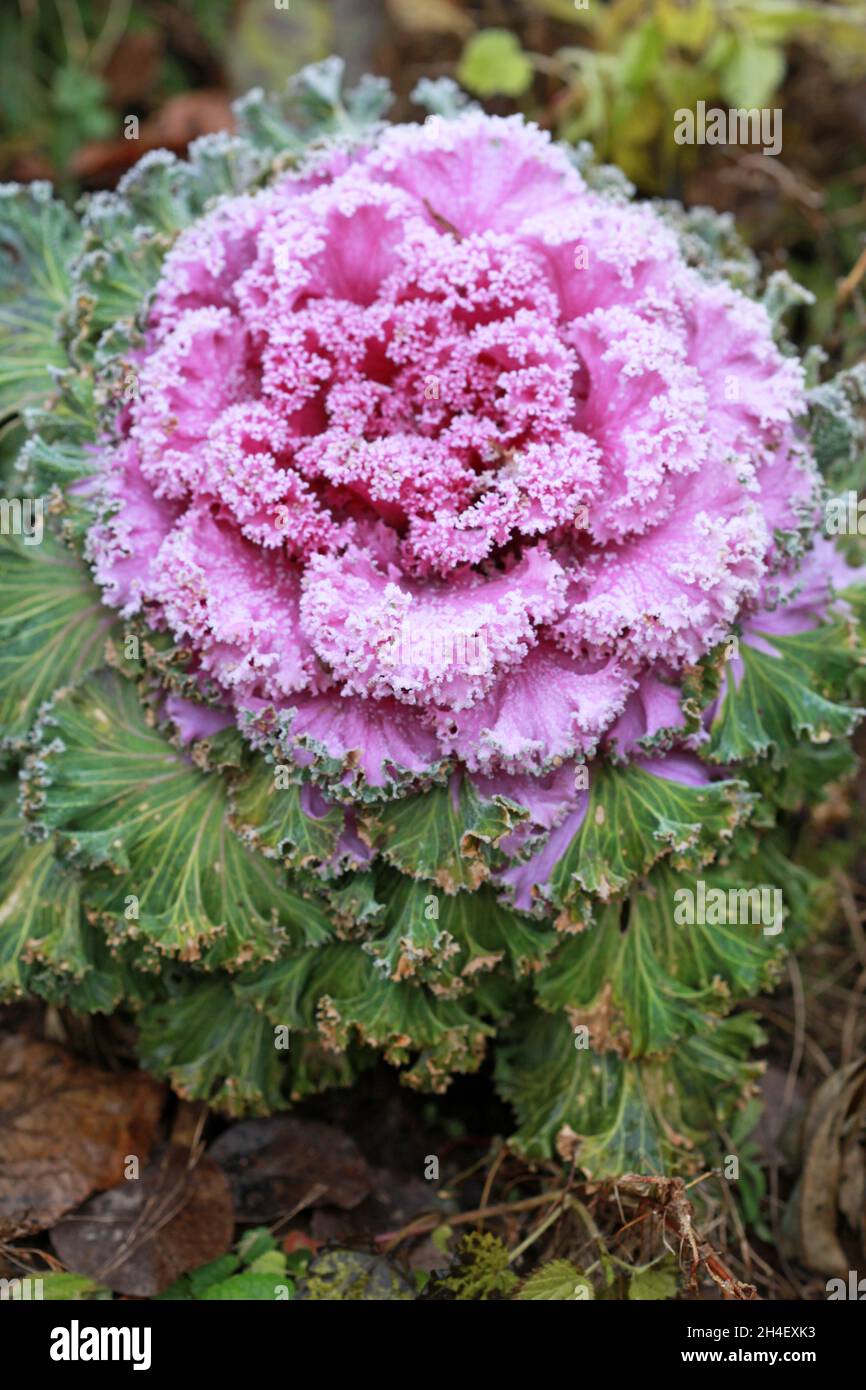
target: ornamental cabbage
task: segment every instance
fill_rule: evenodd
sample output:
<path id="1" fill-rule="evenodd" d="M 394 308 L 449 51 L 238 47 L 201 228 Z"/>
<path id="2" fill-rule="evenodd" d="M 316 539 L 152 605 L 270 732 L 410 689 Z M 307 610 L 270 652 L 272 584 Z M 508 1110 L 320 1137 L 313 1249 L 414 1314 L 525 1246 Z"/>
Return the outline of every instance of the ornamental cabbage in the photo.
<path id="1" fill-rule="evenodd" d="M 266 1112 L 353 1077 L 380 1054 L 412 1085 L 439 1091 L 491 1055 L 526 1153 L 576 1152 L 590 1174 L 667 1171 L 703 1163 L 756 1084 L 756 1021 L 732 1006 L 772 983 L 784 952 L 823 905 L 821 885 L 791 857 L 800 815 L 849 772 L 860 661 L 851 574 L 823 535 L 814 382 L 782 336 L 781 314 L 799 295 L 784 275 L 766 285 L 724 217 L 632 201 L 625 181 L 516 116 L 499 119 L 467 105 L 449 83 L 422 84 L 425 123 L 386 126 L 384 85 L 371 79 L 343 98 L 335 60 L 299 75 L 283 108 L 254 93 L 239 105 L 239 136 L 198 140 L 187 162 L 152 154 L 74 217 L 41 185 L 2 189 L 1 407 L 8 418 L 4 485 L 46 506 L 45 533 L 2 536 L 0 715 L 7 764 L 0 829 L 0 989 L 7 998 L 30 992 L 81 1011 L 134 1010 L 143 1065 L 229 1113 Z M 834 458 L 860 439 L 847 393 L 832 418 Z"/>

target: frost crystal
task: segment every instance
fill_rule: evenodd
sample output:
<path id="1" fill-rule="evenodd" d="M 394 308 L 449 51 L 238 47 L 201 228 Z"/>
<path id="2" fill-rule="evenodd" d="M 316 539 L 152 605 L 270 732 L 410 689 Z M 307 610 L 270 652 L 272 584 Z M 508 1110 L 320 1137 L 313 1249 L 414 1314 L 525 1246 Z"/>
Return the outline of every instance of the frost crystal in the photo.
<path id="1" fill-rule="evenodd" d="M 569 158 L 534 126 L 474 113 L 389 130 L 370 147 L 338 151 L 259 193 L 229 199 L 181 235 L 162 269 L 122 441 L 102 454 L 108 512 L 90 539 L 109 602 L 171 628 L 240 714 L 276 710 L 296 741 L 312 736 L 338 761 L 360 747 L 368 783 L 382 785 L 396 735 L 409 768 L 422 773 L 452 756 L 470 769 L 519 775 L 592 754 L 619 719 L 633 722 L 652 672 L 669 679 L 717 644 L 758 600 L 763 580 L 780 562 L 777 534 L 795 532 L 811 506 L 815 475 L 795 421 L 805 408 L 801 368 L 777 349 L 765 309 L 685 265 L 675 233 L 648 207 L 624 205 L 589 189 Z"/>

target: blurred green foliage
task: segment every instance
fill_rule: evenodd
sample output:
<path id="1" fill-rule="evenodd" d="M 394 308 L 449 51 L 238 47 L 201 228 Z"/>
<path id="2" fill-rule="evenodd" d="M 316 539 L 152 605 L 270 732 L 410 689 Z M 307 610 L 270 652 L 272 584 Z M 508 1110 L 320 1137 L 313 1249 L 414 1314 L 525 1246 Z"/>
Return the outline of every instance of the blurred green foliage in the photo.
<path id="1" fill-rule="evenodd" d="M 488 29 L 473 36 L 467 43 L 457 70 L 458 81 L 467 89 L 482 97 L 498 95 L 521 96 L 529 89 L 533 79 L 533 68 L 529 57 L 524 53 L 516 36 L 508 30 Z"/>
<path id="2" fill-rule="evenodd" d="M 866 236 L 866 119 L 851 120 L 851 111 L 866 111 L 866 0 L 609 0 L 520 0 L 522 47 L 513 36 L 506 55 L 502 30 L 481 28 L 464 44 L 456 75 L 469 90 L 483 99 L 517 97 L 520 108 L 572 144 L 590 140 L 601 159 L 619 166 L 642 192 L 733 210 L 745 238 L 775 266 L 784 266 L 815 295 L 815 304 L 799 309 L 794 331 L 800 345 L 825 344 L 836 364 L 850 365 L 866 353 L 866 303 L 859 282 L 840 300 L 836 287 L 858 262 Z M 757 152 L 675 143 L 676 111 L 695 108 L 699 100 L 709 108 L 781 108 L 785 141 L 779 159 L 754 159 Z"/>
<path id="3" fill-rule="evenodd" d="M 24 0 L 6 0 L 0 14 L 0 160 L 5 170 L 22 160 L 34 162 L 33 173 L 52 173 L 64 192 L 75 189 L 68 165 L 74 153 L 89 142 L 121 135 L 122 112 L 114 108 L 105 69 L 120 39 L 129 35 L 163 35 L 168 7 L 172 12 L 172 22 L 182 33 L 184 26 L 202 47 L 210 46 L 216 55 L 225 43 L 234 0 L 175 0 L 170 8 L 156 0 Z M 148 100 L 154 105 L 194 84 L 196 59 L 192 46 L 185 63 L 168 49 L 161 54 Z"/>
<path id="4" fill-rule="evenodd" d="M 356 81 L 363 70 L 381 71 L 397 88 L 399 118 L 416 115 L 407 98 L 419 77 L 453 76 L 496 111 L 520 110 L 571 143 L 591 140 L 601 159 L 618 165 L 642 192 L 732 210 L 745 237 L 773 267 L 784 266 L 815 294 L 815 305 L 799 309 L 794 329 L 799 344 L 824 344 L 836 365 L 856 362 L 866 350 L 866 302 L 859 282 L 839 301 L 836 288 L 857 264 L 866 239 L 866 113 L 866 52 L 866 0 L 474 0 L 292 0 L 280 10 L 270 0 L 6 0 L 0 9 L 0 179 L 51 178 L 69 199 L 85 187 L 110 186 L 123 171 L 124 151 L 100 168 L 99 142 L 120 142 L 125 114 L 157 118 L 171 98 L 205 87 L 227 98 L 256 85 L 279 89 L 295 69 L 334 50 L 344 58 Z M 702 100 L 710 107 L 782 107 L 785 140 L 779 160 L 675 142 L 675 112 Z"/>
<path id="5" fill-rule="evenodd" d="M 674 111 L 701 101 L 735 107 L 764 107 L 773 101 L 785 80 L 788 46 L 796 42 L 812 49 L 847 78 L 866 74 L 866 4 L 859 0 L 825 4 L 815 0 L 613 0 L 609 3 L 590 0 L 581 9 L 575 0 L 528 0 L 524 7 L 580 27 L 581 46 L 563 46 L 538 66 L 559 76 L 567 88 L 566 99 L 557 103 L 558 134 L 567 141 L 591 140 L 603 158 L 617 164 L 644 190 L 667 192 L 679 169 L 693 167 L 698 157 L 695 147 L 674 144 Z M 500 30 L 476 34 L 467 43 L 457 76 L 480 97 L 498 93 L 519 95 L 529 86 L 496 85 L 495 66 L 499 59 Z M 516 72 L 517 52 L 508 52 L 508 73 Z"/>

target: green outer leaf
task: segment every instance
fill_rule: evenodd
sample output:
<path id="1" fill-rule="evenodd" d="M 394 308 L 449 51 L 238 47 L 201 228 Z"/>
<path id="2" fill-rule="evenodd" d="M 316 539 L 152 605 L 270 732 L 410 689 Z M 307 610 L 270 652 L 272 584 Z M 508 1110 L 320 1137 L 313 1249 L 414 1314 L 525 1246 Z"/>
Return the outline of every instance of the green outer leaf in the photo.
<path id="1" fill-rule="evenodd" d="M 302 809 L 302 785 L 296 781 L 284 788 L 275 786 L 275 766 L 258 757 L 250 771 L 233 789 L 230 797 L 232 826 L 244 841 L 269 858 L 277 858 L 294 867 L 317 865 L 327 860 L 333 852 L 344 822 L 344 810 L 340 807 L 330 807 L 322 817 L 312 817 Z"/>
<path id="2" fill-rule="evenodd" d="M 750 813 L 750 799 L 741 782 L 725 781 L 696 787 L 659 777 L 634 764 L 624 768 L 602 768 L 593 779 L 583 822 L 550 876 L 553 901 L 564 906 L 587 892 L 606 899 L 623 892 L 637 875 L 645 874 L 662 856 L 669 855 L 676 868 L 709 861 L 717 852 L 720 840 L 730 839 L 736 826 Z"/>
<path id="3" fill-rule="evenodd" d="M 752 788 L 760 794 L 761 800 L 753 816 L 753 825 L 769 829 L 776 824 L 780 810 L 795 811 L 812 810 L 826 798 L 834 784 L 843 784 L 851 779 L 857 769 L 857 758 L 848 740 L 837 740 L 824 744 L 814 744 L 802 741 L 787 753 L 784 764 L 776 769 L 769 758 L 746 768 L 746 777 Z"/>
<path id="4" fill-rule="evenodd" d="M 653 1175 L 692 1170 L 704 1163 L 716 1137 L 760 1071 L 760 1065 L 746 1062 L 747 1054 L 762 1038 L 753 1019 L 746 1015 L 727 1018 L 694 1037 L 684 1039 L 668 1060 L 625 1061 L 613 1054 L 575 1051 L 570 1025 L 562 1016 L 518 1020 L 511 1032 L 514 1041 L 500 1047 L 497 1058 L 497 1085 L 504 1098 L 514 1106 L 521 1124 L 513 1144 L 529 1157 L 549 1157 L 564 1125 L 579 1137 L 578 1163 L 594 1180 L 615 1177 L 629 1170 Z"/>
<path id="5" fill-rule="evenodd" d="M 75 492 L 70 485 L 81 479 L 92 477 L 95 465 L 94 448 L 100 428 L 97 416 L 97 403 L 93 381 L 88 371 L 76 371 L 71 368 L 56 374 L 56 385 L 46 405 L 28 408 L 26 417 L 30 438 L 21 450 L 17 465 L 22 482 L 32 496 L 47 496 L 62 537 L 81 552 L 86 533 L 93 522 L 93 507 L 86 490 Z"/>
<path id="6" fill-rule="evenodd" d="M 141 328 L 166 255 L 178 232 L 206 211 L 219 196 L 240 194 L 261 183 L 268 160 L 245 140 L 221 131 L 192 141 L 184 160 L 165 150 L 148 151 L 124 176 L 115 192 L 95 194 L 85 206 L 82 218 L 83 243 L 80 254 L 73 263 L 69 315 L 72 338 L 71 355 L 77 363 L 95 362 L 100 369 L 102 390 L 108 393 L 109 415 L 116 413 L 121 399 L 117 391 L 118 364 L 112 359 L 127 357 L 131 348 L 139 345 Z"/>
<path id="7" fill-rule="evenodd" d="M 310 143 L 325 136 L 336 136 L 344 142 L 372 136 L 380 125 L 380 119 L 393 100 L 388 80 L 365 75 L 354 89 L 342 93 L 344 62 L 341 57 L 333 56 L 301 68 L 288 82 L 285 97 L 267 96 L 257 87 L 233 104 L 238 128 L 253 147 L 271 153 L 300 155 Z"/>
<path id="8" fill-rule="evenodd" d="M 53 937 L 65 938 L 74 937 L 80 914 L 79 886 L 74 876 L 57 870 L 50 845 L 26 847 L 23 841 L 23 829 L 17 801 L 17 782 L 10 780 L 0 784 L 0 924 L 0 998 L 14 998 L 25 994 L 29 982 L 31 944 Z M 77 951 L 76 965 L 82 974 L 87 963 Z"/>
<path id="9" fill-rule="evenodd" d="M 57 862 L 50 841 L 34 846 L 24 841 L 24 827 L 18 806 L 18 780 L 0 781 L 0 999 L 16 998 L 29 991 L 55 1002 L 88 1012 L 111 1012 L 125 995 L 137 992 L 121 958 L 112 958 L 102 931 L 86 919 L 81 907 L 81 878 Z"/>
<path id="10" fill-rule="evenodd" d="M 355 1040 L 378 1049 L 393 1066 L 411 1066 L 404 1076 L 408 1084 L 444 1091 L 451 1074 L 475 1071 L 483 1058 L 486 1039 L 493 1030 L 474 1010 L 471 1003 L 438 998 L 427 991 L 384 978 L 362 945 L 343 943 L 285 957 L 254 972 L 247 972 L 234 984 L 237 997 L 261 1010 L 272 1024 L 304 1029 L 316 1027 L 324 1047 L 336 1053 L 346 1052 Z"/>
<path id="11" fill-rule="evenodd" d="M 369 870 L 355 870 L 344 875 L 339 883 L 326 883 L 323 887 L 323 893 L 327 900 L 329 912 L 337 924 L 338 933 L 344 936 L 356 936 L 367 935 L 370 930 L 383 916 L 385 904 L 377 899 L 374 873 Z"/>
<path id="12" fill-rule="evenodd" d="M 64 368 L 68 363 L 59 328 L 59 319 L 70 299 L 70 263 L 80 243 L 81 233 L 75 218 L 63 203 L 53 199 L 49 183 L 34 183 L 28 186 L 0 185 L 0 416 L 43 400 L 52 390 L 51 368 Z"/>
<path id="13" fill-rule="evenodd" d="M 165 998 L 144 1008 L 139 1015 L 140 1049 L 143 1066 L 166 1079 L 183 1097 L 208 1101 L 214 1107 L 233 1115 L 250 1114 L 264 1115 L 287 1107 L 289 1094 L 295 1100 L 329 1087 L 350 1085 L 357 1071 L 357 1058 L 328 1051 L 319 1040 L 294 1033 L 291 1010 L 274 1005 L 277 1024 L 292 1026 L 288 1049 L 277 1048 L 273 1019 L 252 1004 L 254 991 L 245 972 L 234 987 L 222 976 L 202 977 L 198 972 L 184 971 L 168 979 Z M 304 1001 L 313 1012 L 315 998 Z"/>
<path id="14" fill-rule="evenodd" d="M 471 101 L 466 94 L 451 78 L 443 77 L 432 79 L 423 76 L 410 93 L 410 99 L 414 104 L 422 107 L 430 114 L 439 115 L 446 119 L 455 119 L 467 112 L 480 109 L 477 103 Z"/>
<path id="15" fill-rule="evenodd" d="M 275 1048 L 273 1027 L 263 1016 L 237 1002 L 226 979 L 187 976 L 169 984 L 167 999 L 142 1011 L 139 1017 L 139 1049 L 143 1066 L 158 1075 L 167 1077 L 175 1090 L 184 1098 L 205 1100 L 230 1114 L 264 1114 L 286 1107 L 282 1087 L 290 1054 Z"/>
<path id="16" fill-rule="evenodd" d="M 587 1026 L 590 1046 L 595 1052 L 607 1048 L 631 1057 L 668 1055 L 682 1038 L 702 1029 L 704 1015 L 728 1012 L 732 999 L 747 997 L 767 988 L 778 974 L 785 933 L 764 936 L 761 924 L 679 925 L 674 919 L 677 889 L 696 889 L 696 879 L 673 873 L 663 865 L 629 895 L 627 926 L 621 927 L 622 908 L 618 904 L 607 907 L 593 924 L 565 941 L 537 977 L 537 996 L 544 1009 L 566 1009 L 573 1024 Z M 758 855 L 749 861 L 721 868 L 716 865 L 699 873 L 709 889 L 743 889 L 764 884 L 781 888 L 777 867 Z"/>
<path id="17" fill-rule="evenodd" d="M 99 241 L 90 233 L 96 247 L 80 257 L 75 266 L 75 307 L 78 356 L 84 339 L 89 339 L 93 345 L 106 332 L 122 321 L 126 329 L 126 347 L 130 346 L 133 327 L 149 302 L 150 294 L 158 279 L 167 248 L 165 236 L 135 234 L 135 229 L 123 226 L 118 216 L 115 229 L 105 228 L 109 235 Z"/>
<path id="18" fill-rule="evenodd" d="M 464 776 L 455 792 L 455 784 L 437 785 L 421 793 L 369 810 L 360 823 L 364 836 L 380 850 L 385 860 L 412 877 L 433 880 L 448 893 L 474 889 L 489 876 L 492 848 L 528 814 L 521 808 L 500 795 L 486 801 L 475 790 L 469 778 Z"/>
<path id="19" fill-rule="evenodd" d="M 22 748 L 41 704 L 59 687 L 72 683 L 103 663 L 106 639 L 120 630 L 114 613 L 103 606 L 100 595 L 86 568 L 69 549 L 49 532 L 46 519 L 42 544 L 26 545 L 22 536 L 0 537 L 0 737 L 5 747 Z"/>
<path id="20" fill-rule="evenodd" d="M 780 654 L 776 658 L 742 641 L 740 647 L 743 670 L 739 685 L 735 684 L 733 669 L 729 666 L 719 708 L 712 725 L 706 757 L 719 764 L 749 763 L 770 754 L 774 768 L 783 765 L 794 742 L 806 735 L 813 743 L 824 744 L 834 737 L 849 735 L 864 712 L 836 702 L 856 664 L 856 656 L 847 644 L 844 626 L 840 620 L 794 636 L 758 635 Z"/>
<path id="21" fill-rule="evenodd" d="M 0 430 L 0 492 L 7 497 L 14 496 L 16 489 L 21 490 L 22 478 L 17 469 L 17 463 L 22 447 L 27 439 L 27 433 L 22 418 L 16 417 L 6 422 Z M 38 493 L 31 491 L 27 495 L 38 495 Z"/>
<path id="22" fill-rule="evenodd" d="M 606 909 L 600 920 L 566 942 L 537 984 L 539 1001 L 547 1008 L 565 1007 L 573 1024 L 587 1026 L 589 1046 L 594 1050 L 612 1049 L 627 1056 L 660 1055 L 668 1054 L 679 1039 L 701 1025 L 701 1009 L 719 1001 L 706 998 L 710 992 L 691 989 L 670 976 L 656 955 L 651 924 L 652 912 L 635 896 L 627 930 L 618 931 L 619 910 Z"/>
<path id="23" fill-rule="evenodd" d="M 831 486 L 852 482 L 856 487 L 857 475 L 851 470 L 859 470 L 861 453 L 866 442 L 866 363 L 860 362 L 854 366 L 838 372 L 829 380 L 813 387 L 809 394 L 809 418 L 811 442 L 818 467 Z"/>
<path id="24" fill-rule="evenodd" d="M 293 1035 L 296 1030 L 314 1030 L 316 1025 L 316 994 L 311 985 L 312 974 L 322 948 L 309 948 L 282 957 L 277 961 L 263 965 L 253 971 L 244 971 L 233 983 L 234 994 L 241 1003 L 250 1006 L 265 1017 L 272 1025 L 287 1027 Z"/>
<path id="25" fill-rule="evenodd" d="M 219 776 L 201 773 L 148 722 L 135 684 L 105 669 L 57 700 L 41 725 L 44 741 L 40 753 L 29 758 L 26 776 L 28 809 L 43 830 L 55 831 L 62 849 L 76 861 L 115 870 L 88 881 L 88 902 L 115 920 L 115 930 L 141 938 L 146 947 L 191 961 L 204 955 L 207 966 L 272 958 L 290 931 L 296 942 L 327 939 L 331 928 L 322 910 L 285 886 L 281 870 L 242 844 L 228 828 L 226 786 Z M 125 915 L 130 894 L 138 899 L 138 917 Z"/>
<path id="26" fill-rule="evenodd" d="M 431 893 L 431 885 L 391 873 L 380 874 L 378 896 L 386 903 L 383 934 L 372 938 L 368 948 L 372 958 L 386 962 L 390 979 L 416 979 L 456 994 L 471 984 L 479 972 L 490 970 L 505 960 L 516 977 L 538 969 L 559 938 L 548 926 L 508 909 L 485 884 L 471 894 L 448 896 Z"/>

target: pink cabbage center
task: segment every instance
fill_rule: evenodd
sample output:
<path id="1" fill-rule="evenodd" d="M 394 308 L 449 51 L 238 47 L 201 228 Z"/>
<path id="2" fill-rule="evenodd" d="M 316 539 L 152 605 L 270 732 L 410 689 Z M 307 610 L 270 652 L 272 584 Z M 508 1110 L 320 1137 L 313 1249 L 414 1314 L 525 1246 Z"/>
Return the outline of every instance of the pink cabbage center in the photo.
<path id="1" fill-rule="evenodd" d="M 669 680 L 721 640 L 758 598 L 764 576 L 780 562 L 776 533 L 796 529 L 809 505 L 814 473 L 794 421 L 804 408 L 801 368 L 777 349 L 763 308 L 685 267 L 674 235 L 650 207 L 623 205 L 590 191 L 563 151 L 521 120 L 474 115 L 394 128 L 354 154 L 338 152 L 256 194 L 229 199 L 181 235 L 165 262 L 138 367 L 138 392 L 118 421 L 118 439 L 101 452 L 107 511 L 91 535 L 91 554 L 110 603 L 173 631 L 238 715 L 281 712 L 299 748 L 312 743 L 334 757 L 358 756 L 371 783 L 383 782 L 388 764 L 420 772 L 453 758 L 474 771 L 542 774 L 569 758 L 589 756 L 621 716 L 656 699 L 647 680 Z"/>

